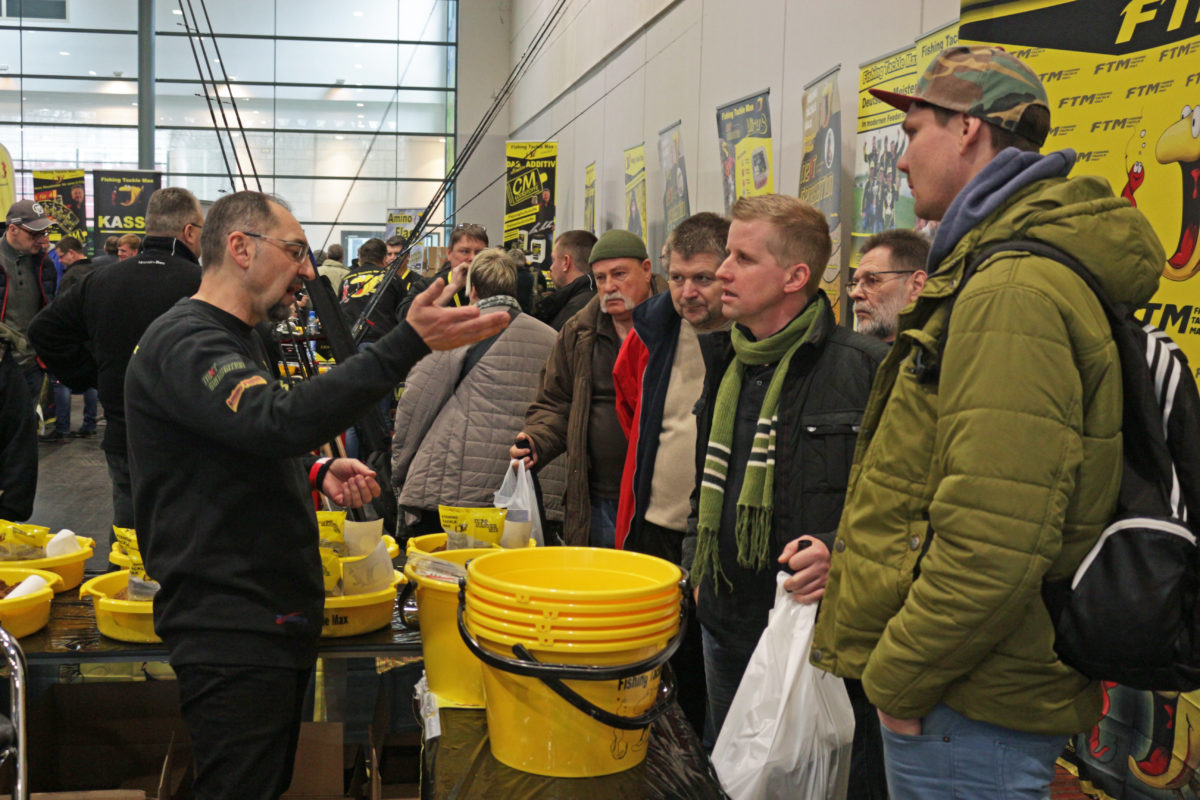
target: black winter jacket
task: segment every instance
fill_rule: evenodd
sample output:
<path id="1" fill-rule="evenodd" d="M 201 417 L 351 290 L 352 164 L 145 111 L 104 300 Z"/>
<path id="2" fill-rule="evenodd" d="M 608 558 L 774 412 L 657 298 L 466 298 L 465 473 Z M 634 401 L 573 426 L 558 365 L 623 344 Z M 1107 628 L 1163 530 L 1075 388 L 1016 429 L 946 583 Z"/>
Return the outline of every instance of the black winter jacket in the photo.
<path id="1" fill-rule="evenodd" d="M 836 323 L 827 297 L 821 291 L 815 301 L 823 306 L 815 322 L 815 339 L 802 345 L 791 360 L 778 406 L 772 556 L 769 566 L 758 572 L 737 565 L 734 533 L 723 525 L 719 535 L 720 559 L 725 576 L 733 583 L 733 590 L 723 583 L 716 593 L 711 575 L 702 582 L 698 618 L 712 630 L 744 630 L 753 625 L 762 630 L 774 601 L 776 567 L 774 560 L 788 542 L 807 534 L 832 545 L 841 514 L 858 430 L 876 369 L 890 349 L 882 341 L 849 331 Z M 728 333 L 715 333 L 699 337 L 707 368 L 704 392 L 697 407 L 697 487 L 708 442 L 717 390 L 734 353 Z M 696 532 L 697 493 L 693 498 L 693 512 L 684 546 L 685 566 L 690 567 Z"/>

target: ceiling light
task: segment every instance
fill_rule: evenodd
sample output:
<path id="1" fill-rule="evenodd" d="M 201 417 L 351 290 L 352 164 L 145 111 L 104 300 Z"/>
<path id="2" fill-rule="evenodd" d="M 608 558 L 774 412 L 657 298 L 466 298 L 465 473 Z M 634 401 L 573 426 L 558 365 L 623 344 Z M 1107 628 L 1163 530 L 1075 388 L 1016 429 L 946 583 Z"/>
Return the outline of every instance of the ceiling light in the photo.
<path id="1" fill-rule="evenodd" d="M 218 58 L 214 58 L 212 59 L 213 63 L 220 63 L 220 59 Z"/>
<path id="2" fill-rule="evenodd" d="M 174 9 L 173 8 L 172 13 L 176 15 L 182 15 L 182 11 L 178 9 Z"/>
<path id="3" fill-rule="evenodd" d="M 344 135 L 338 134 L 339 135 L 335 135 L 335 139 L 338 140 L 343 140 L 345 139 Z"/>
<path id="4" fill-rule="evenodd" d="M 362 119 L 364 118 L 364 114 L 359 114 L 358 113 L 357 118 Z"/>
<path id="5" fill-rule="evenodd" d="M 71 54 L 67 51 L 59 51 L 59 55 L 62 56 L 68 56 Z"/>
<path id="6" fill-rule="evenodd" d="M 358 107 L 363 107 L 364 105 L 364 103 L 359 102 L 355 104 Z"/>
<path id="7" fill-rule="evenodd" d="M 135 102 L 131 102 L 131 106 L 136 107 L 138 106 L 138 102 L 134 101 Z"/>
<path id="8" fill-rule="evenodd" d="M 360 11 L 354 11 L 352 16 L 358 17 L 362 17 L 364 16 L 364 12 Z"/>
<path id="9" fill-rule="evenodd" d="M 356 69 L 362 69 L 364 65 L 360 64 L 355 64 L 354 67 Z"/>
<path id="10" fill-rule="evenodd" d="M 97 75 L 96 71 L 92 70 L 89 70 L 88 73 L 91 76 L 95 76 Z"/>

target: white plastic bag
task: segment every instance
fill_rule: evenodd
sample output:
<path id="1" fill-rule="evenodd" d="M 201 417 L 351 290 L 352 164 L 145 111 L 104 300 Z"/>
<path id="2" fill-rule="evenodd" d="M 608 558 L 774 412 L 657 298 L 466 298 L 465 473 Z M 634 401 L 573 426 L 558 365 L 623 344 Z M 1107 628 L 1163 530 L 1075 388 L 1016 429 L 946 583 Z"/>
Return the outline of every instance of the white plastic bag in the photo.
<path id="1" fill-rule="evenodd" d="M 504 534 L 500 542 L 501 546 L 507 548 L 524 547 L 531 538 L 540 546 L 545 545 L 532 477 L 527 470 L 522 460 L 512 460 L 500 489 L 494 495 L 494 507 L 507 509 Z"/>
<path id="2" fill-rule="evenodd" d="M 812 667 L 808 660 L 818 605 L 796 603 L 782 585 L 788 576 L 781 572 L 777 577 L 776 600 L 766 628 L 752 656 L 715 745 L 712 760 L 723 787 L 733 800 L 775 800 L 779 798 L 804 798 L 808 800 L 842 800 L 847 795 L 854 716 L 842 679 Z"/>

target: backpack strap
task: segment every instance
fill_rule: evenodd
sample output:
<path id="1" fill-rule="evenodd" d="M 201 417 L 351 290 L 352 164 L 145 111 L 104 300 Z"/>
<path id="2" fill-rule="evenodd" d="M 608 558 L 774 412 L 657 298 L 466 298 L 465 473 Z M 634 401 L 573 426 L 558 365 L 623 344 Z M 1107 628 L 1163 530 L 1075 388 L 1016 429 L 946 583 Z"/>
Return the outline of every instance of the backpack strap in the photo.
<path id="1" fill-rule="evenodd" d="M 915 357 L 914 369 L 919 383 L 937 383 L 940 378 L 941 361 L 949 334 L 951 316 L 956 302 L 968 281 L 983 263 L 1002 252 L 1028 253 L 1038 255 L 1066 266 L 1079 276 L 1094 294 L 1102 307 L 1111 326 L 1119 325 L 1127 313 L 1125 309 L 1111 301 L 1093 274 L 1076 259 L 1062 249 L 1039 240 L 1029 239 L 1012 239 L 990 245 L 975 256 L 964 270 L 962 278 L 955 292 L 948 300 L 948 309 L 943 328 L 938 336 L 936 361 L 928 358 L 923 350 L 918 350 Z"/>

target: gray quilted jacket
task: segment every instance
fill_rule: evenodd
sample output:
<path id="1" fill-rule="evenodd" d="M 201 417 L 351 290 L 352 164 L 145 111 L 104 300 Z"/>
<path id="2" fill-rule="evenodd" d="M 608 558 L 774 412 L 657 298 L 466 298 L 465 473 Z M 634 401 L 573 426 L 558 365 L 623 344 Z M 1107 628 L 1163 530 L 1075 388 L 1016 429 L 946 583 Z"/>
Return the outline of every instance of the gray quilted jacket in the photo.
<path id="1" fill-rule="evenodd" d="M 392 451 L 392 479 L 400 506 L 435 510 L 438 504 L 467 507 L 487 507 L 493 505 L 493 493 L 500 487 L 509 464 L 508 450 L 524 423 L 525 412 L 536 396 L 540 372 L 558 335 L 551 327 L 521 312 L 515 318 L 456 387 L 469 347 L 431 353 L 411 370 L 397 409 Z M 548 519 L 561 520 L 566 467 L 560 458 L 539 470 Z M 484 313 L 504 313 L 501 309 L 485 309 Z"/>

